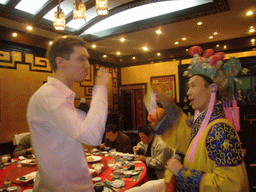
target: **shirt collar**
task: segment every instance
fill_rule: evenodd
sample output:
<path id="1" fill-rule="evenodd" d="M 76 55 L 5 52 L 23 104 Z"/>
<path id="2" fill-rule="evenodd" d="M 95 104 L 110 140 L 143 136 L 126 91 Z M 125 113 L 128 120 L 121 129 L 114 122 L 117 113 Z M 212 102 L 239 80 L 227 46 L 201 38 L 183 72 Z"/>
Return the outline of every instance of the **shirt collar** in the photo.
<path id="1" fill-rule="evenodd" d="M 47 78 L 48 82 L 48 83 L 52 84 L 54 87 L 64 95 L 67 97 L 69 97 L 71 99 L 75 99 L 75 93 L 65 84 L 59 80 L 55 78 L 51 77 L 49 77 Z"/>

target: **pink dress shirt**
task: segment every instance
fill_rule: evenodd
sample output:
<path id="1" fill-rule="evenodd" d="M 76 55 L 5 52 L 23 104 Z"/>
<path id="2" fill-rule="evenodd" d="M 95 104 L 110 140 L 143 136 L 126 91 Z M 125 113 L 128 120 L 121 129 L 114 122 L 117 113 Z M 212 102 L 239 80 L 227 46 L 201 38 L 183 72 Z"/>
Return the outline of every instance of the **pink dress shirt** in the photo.
<path id="1" fill-rule="evenodd" d="M 87 191 L 89 192 L 94 191 L 92 186 L 91 179 L 86 158 L 83 149 L 82 143 L 89 145 L 97 146 L 101 144 L 102 139 L 104 132 L 108 109 L 107 94 L 107 87 L 99 85 L 94 86 L 90 108 L 87 114 L 84 112 L 75 108 L 74 103 L 75 93 L 62 82 L 54 78 L 48 77 L 48 82 L 39 88 L 30 99 L 27 111 L 27 117 L 30 129 L 33 147 L 38 164 L 38 172 L 36 177 L 33 191 L 54 192 L 63 191 L 74 192 Z"/>

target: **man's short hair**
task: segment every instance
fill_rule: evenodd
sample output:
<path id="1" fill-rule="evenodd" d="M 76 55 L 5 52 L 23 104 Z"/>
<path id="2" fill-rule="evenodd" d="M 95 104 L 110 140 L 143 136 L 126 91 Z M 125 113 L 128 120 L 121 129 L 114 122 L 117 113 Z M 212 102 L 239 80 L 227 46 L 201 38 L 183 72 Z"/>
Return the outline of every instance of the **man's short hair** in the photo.
<path id="1" fill-rule="evenodd" d="M 47 50 L 46 57 L 49 61 L 53 72 L 56 72 L 57 70 L 57 65 L 55 59 L 58 57 L 65 58 L 63 59 L 69 60 L 70 56 L 73 52 L 73 47 L 78 45 L 86 48 L 86 42 L 81 38 L 77 36 L 73 35 L 69 35 L 67 36 L 63 36 L 58 38 L 53 41 L 52 45 L 49 45 L 48 49 Z"/>
<path id="2" fill-rule="evenodd" d="M 141 133 L 141 132 L 148 136 L 151 136 L 149 135 L 154 134 L 155 131 L 154 130 L 151 126 L 152 125 L 146 124 L 142 125 L 141 125 L 138 130 L 139 133 Z"/>
<path id="3" fill-rule="evenodd" d="M 106 131 L 104 132 L 110 132 L 113 131 L 111 132 L 116 133 L 118 130 L 118 128 L 116 124 L 107 124 L 106 127 Z"/>

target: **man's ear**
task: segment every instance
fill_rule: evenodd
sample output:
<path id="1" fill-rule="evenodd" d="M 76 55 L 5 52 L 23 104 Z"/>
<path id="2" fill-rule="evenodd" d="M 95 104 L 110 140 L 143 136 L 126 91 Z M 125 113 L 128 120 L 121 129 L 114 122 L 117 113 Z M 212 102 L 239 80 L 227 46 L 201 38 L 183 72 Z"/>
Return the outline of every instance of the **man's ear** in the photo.
<path id="1" fill-rule="evenodd" d="M 64 68 L 65 66 L 65 59 L 61 57 L 56 57 L 55 61 L 57 66 L 57 68 Z"/>

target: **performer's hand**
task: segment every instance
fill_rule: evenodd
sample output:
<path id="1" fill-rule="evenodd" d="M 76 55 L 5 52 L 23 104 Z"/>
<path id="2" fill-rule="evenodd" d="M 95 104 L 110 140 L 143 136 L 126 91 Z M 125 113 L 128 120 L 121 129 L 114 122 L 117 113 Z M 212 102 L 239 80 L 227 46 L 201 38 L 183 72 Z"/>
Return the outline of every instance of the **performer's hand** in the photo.
<path id="1" fill-rule="evenodd" d="M 177 159 L 170 158 L 166 163 L 166 164 L 165 168 L 169 169 L 173 174 L 177 176 L 179 171 L 180 171 L 181 168 L 183 168 L 183 166 L 179 160 Z"/>

